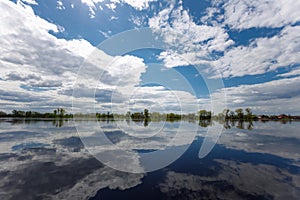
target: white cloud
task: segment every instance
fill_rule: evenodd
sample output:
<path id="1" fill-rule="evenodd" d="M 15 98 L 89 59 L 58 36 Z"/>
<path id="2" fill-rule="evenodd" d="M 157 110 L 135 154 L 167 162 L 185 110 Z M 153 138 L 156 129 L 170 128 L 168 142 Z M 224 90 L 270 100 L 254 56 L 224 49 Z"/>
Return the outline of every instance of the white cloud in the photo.
<path id="1" fill-rule="evenodd" d="M 57 3 L 57 9 L 61 10 L 65 10 L 65 8 L 62 1 L 60 0 L 58 0 Z"/>
<path id="2" fill-rule="evenodd" d="M 132 86 L 136 85 L 140 82 L 141 74 L 145 72 L 146 72 L 146 66 L 143 59 L 142 58 L 134 57 L 136 56 L 124 55 L 126 56 L 119 57 L 115 57 L 111 64 L 109 65 L 108 65 L 106 69 L 107 73 L 103 74 L 103 78 L 106 79 L 113 85 L 122 86 L 127 86 L 131 85 Z M 105 83 L 107 82 L 103 80 L 104 84 Z"/>
<path id="3" fill-rule="evenodd" d="M 60 40 L 65 43 L 64 44 L 66 49 L 69 50 L 75 54 L 79 56 L 81 56 L 85 58 L 88 58 L 88 56 L 92 55 L 90 54 L 96 51 L 96 48 L 93 46 L 87 41 L 83 39 L 79 39 L 75 40 L 76 39 L 72 40 L 67 41 L 69 42 L 64 42 L 64 40 Z M 102 52 L 98 51 L 98 53 L 100 53 Z M 101 54 L 105 54 L 103 53 Z M 104 56 L 106 55 L 102 55 Z"/>
<path id="4" fill-rule="evenodd" d="M 104 2 L 104 0 L 81 0 L 81 2 L 87 5 L 92 8 L 96 8 L 96 5 L 95 4 Z"/>
<path id="5" fill-rule="evenodd" d="M 293 78 L 287 78 L 268 82 L 259 84 L 247 85 L 242 85 L 234 87 L 224 88 L 223 90 L 226 94 L 228 106 L 231 109 L 251 107 L 255 113 L 260 114 L 268 113 L 269 114 L 274 114 L 289 113 L 300 114 L 298 103 L 296 103 L 300 101 L 300 90 L 298 86 L 300 83 L 300 77 Z M 224 97 L 217 96 L 219 95 L 217 92 L 212 94 L 216 99 Z"/>
<path id="6" fill-rule="evenodd" d="M 122 0 L 126 3 L 138 10 L 148 9 L 147 8 L 149 7 L 149 3 L 158 1 L 156 0 Z"/>
<path id="7" fill-rule="evenodd" d="M 279 35 L 269 38 L 259 38 L 255 40 L 248 46 L 239 46 L 225 52 L 225 55 L 215 62 L 216 69 L 222 71 L 223 77 L 251 75 L 258 74 L 262 74 L 268 71 L 275 70 L 280 67 L 298 64 L 300 63 L 300 53 L 299 49 L 300 45 L 300 38 L 298 37 L 300 30 L 300 26 L 288 26 L 282 30 Z"/>
<path id="8" fill-rule="evenodd" d="M 190 64 L 188 61 L 181 56 L 179 55 L 175 55 L 177 54 L 170 51 L 163 51 L 163 53 L 162 51 L 158 57 L 158 59 L 163 60 L 166 67 L 169 68 L 175 67 L 178 66 L 186 66 Z"/>
<path id="9" fill-rule="evenodd" d="M 108 8 L 113 11 L 114 11 L 118 4 L 122 4 L 125 3 L 128 5 L 129 5 L 139 11 L 149 8 L 149 4 L 152 2 L 156 2 L 158 0 L 111 0 L 107 1 L 103 0 L 81 0 L 82 3 L 87 5 L 89 7 L 90 15 L 91 18 L 94 18 L 97 12 L 103 10 L 103 4 Z"/>
<path id="10" fill-rule="evenodd" d="M 136 27 L 143 27 L 143 25 L 145 25 L 146 20 L 147 22 L 147 17 L 142 16 L 138 16 L 132 15 L 131 16 L 129 20 L 130 21 L 136 25 L 138 26 Z"/>
<path id="11" fill-rule="evenodd" d="M 38 5 L 38 3 L 34 0 L 21 0 L 22 2 L 33 5 Z"/>
<path id="12" fill-rule="evenodd" d="M 204 25 L 198 25 L 192 20 L 187 11 L 180 7 L 175 9 L 171 6 L 161 11 L 157 16 L 155 16 L 149 20 L 149 27 L 157 31 L 160 31 L 165 34 L 166 41 L 174 45 L 179 41 L 182 49 L 188 50 L 192 49 L 191 47 L 195 48 L 199 43 L 209 40 L 217 40 L 216 42 L 224 46 L 215 47 L 213 42 L 208 42 L 208 44 L 202 46 L 202 48 L 206 47 L 206 49 L 216 50 L 220 51 L 225 49 L 229 45 L 225 43 L 228 39 L 228 36 L 223 29 L 219 27 L 215 27 Z"/>
<path id="13" fill-rule="evenodd" d="M 176 9 L 171 3 L 171 6 L 159 12 L 157 16 L 149 19 L 149 26 L 153 29 L 164 34 L 166 42 L 173 46 L 173 49 L 160 54 L 159 59 L 163 60 L 167 67 L 174 67 L 182 65 L 195 64 L 201 64 L 207 62 L 210 58 L 210 53 L 216 51 L 223 52 L 225 56 L 219 56 L 215 62 L 208 62 L 212 67 L 206 71 L 215 73 L 212 77 L 218 76 L 219 72 L 225 77 L 232 77 L 248 75 L 262 74 L 269 71 L 275 70 L 279 68 L 294 65 L 300 63 L 299 49 L 300 43 L 298 35 L 300 31 L 299 26 L 286 26 L 279 34 L 269 38 L 258 38 L 251 42 L 249 46 L 243 46 L 231 47 L 233 41 L 229 37 L 225 30 L 222 26 L 226 25 L 229 17 L 236 17 L 238 21 L 232 23 L 238 27 L 240 23 L 245 28 L 253 27 L 257 25 L 244 25 L 241 21 L 244 15 L 243 9 L 236 8 L 236 13 L 229 12 L 224 14 L 225 21 L 221 23 L 216 23 L 212 26 L 195 24 L 190 17 L 187 11 L 180 6 Z M 286 3 L 280 7 L 280 2 L 269 2 L 271 8 L 266 11 L 276 13 L 274 6 L 278 7 L 282 10 L 278 13 L 285 13 L 289 10 L 292 16 L 296 13 L 292 6 Z M 264 16 L 264 12 L 257 12 L 256 14 L 261 17 L 255 20 L 262 23 L 262 18 L 273 20 L 273 17 Z M 287 21 L 279 26 L 296 22 L 297 18 L 291 18 L 283 15 L 283 19 Z M 245 2 L 237 1 L 229 1 L 224 7 L 242 4 L 246 4 Z M 249 2 L 248 8 L 252 3 L 256 5 L 259 1 Z M 212 10 L 219 12 L 216 7 L 212 7 L 208 12 Z M 263 6 L 260 7 L 257 5 L 257 9 L 268 9 Z M 252 21 L 247 19 L 244 23 Z M 250 18 L 254 20 L 256 18 L 252 16 Z M 215 2 L 215 4 L 220 4 L 220 2 Z M 288 21 L 293 19 L 295 21 Z M 212 16 L 211 12 L 209 15 Z M 180 56 L 175 56 L 177 54 Z"/>
<path id="14" fill-rule="evenodd" d="M 225 51 L 226 48 L 233 44 L 233 41 L 229 39 L 229 37 L 225 30 L 219 26 L 215 26 L 201 25 L 196 24 L 189 15 L 187 10 L 184 10 L 182 6 L 175 8 L 172 4 L 166 8 L 161 11 L 155 16 L 149 20 L 149 27 L 155 31 L 163 34 L 166 43 L 169 44 L 171 49 L 176 53 L 193 64 L 197 64 L 202 63 L 204 59 L 208 59 L 211 53 L 215 51 Z M 168 67 L 176 66 L 176 61 L 179 61 L 177 65 L 188 64 L 183 62 L 181 58 L 180 60 L 174 58 L 172 54 L 168 52 L 163 52 L 160 56 L 164 61 Z"/>
<path id="15" fill-rule="evenodd" d="M 217 26 L 228 27 L 231 29 L 243 30 L 253 28 L 262 28 L 266 27 L 271 28 L 283 28 L 280 33 L 270 38 L 264 37 L 256 38 L 247 46 L 238 46 L 224 52 L 225 55 L 215 62 L 215 70 L 222 73 L 223 77 L 232 77 L 248 75 L 264 74 L 269 71 L 274 71 L 281 67 L 288 67 L 300 64 L 299 56 L 299 52 L 300 41 L 298 36 L 300 31 L 300 27 L 296 23 L 300 21 L 300 17 L 298 14 L 299 1 L 292 1 L 276 0 L 272 1 L 264 0 L 244 1 L 232 0 L 228 1 L 218 0 L 212 1 L 212 7 L 207 9 L 207 15 L 202 18 L 202 23 L 210 22 Z M 290 72 L 285 75 L 279 75 L 282 76 L 289 76 Z M 298 73 L 293 69 L 291 73 Z M 222 13 L 221 9 L 224 9 L 224 14 Z"/>
<path id="16" fill-rule="evenodd" d="M 223 7 L 225 11 L 224 18 L 224 23 L 229 25 L 232 29 L 246 29 L 254 27 L 281 27 L 286 25 L 293 24 L 300 21 L 300 17 L 298 13 L 299 12 L 300 2 L 292 0 L 271 0 L 273 1 L 265 0 L 239 1 L 240 0 L 231 0 L 229 1 L 224 1 L 225 3 Z"/>
<path id="17" fill-rule="evenodd" d="M 169 90 L 164 87 L 160 86 L 153 87 L 141 87 L 137 86 L 135 87 L 129 88 L 125 85 L 121 85 L 114 88 L 107 88 L 99 89 L 96 93 L 96 97 L 99 101 L 95 104 L 96 110 L 101 110 L 106 107 L 111 107 L 113 113 L 126 113 L 127 111 L 136 112 L 142 112 L 146 107 L 150 112 L 171 113 L 169 112 L 181 113 L 188 113 L 195 112 L 199 110 L 198 103 L 197 99 L 193 95 L 188 92 L 183 91 Z M 90 102 L 83 106 L 82 110 L 86 110 L 94 106 L 94 102 L 90 101 Z M 94 92 L 89 95 L 93 96 Z"/>
<path id="18" fill-rule="evenodd" d="M 98 9 L 97 4 L 100 3 L 104 2 L 104 0 L 81 0 L 82 3 L 85 4 L 89 7 L 90 15 L 89 13 L 90 17 L 91 18 L 95 18 L 96 13 L 97 9 Z"/>
<path id="19" fill-rule="evenodd" d="M 118 113 L 126 113 L 131 105 L 133 111 L 141 111 L 145 108 L 151 108 L 152 111 L 171 112 L 180 112 L 181 110 L 185 113 L 190 112 L 194 112 L 198 110 L 198 104 L 196 98 L 190 93 L 182 91 L 170 91 L 166 88 L 160 87 L 143 87 L 139 86 L 142 74 L 146 72 L 147 67 L 143 59 L 133 56 L 127 55 L 123 56 L 111 57 L 107 56 L 107 59 L 101 55 L 99 56 L 92 54 L 82 66 L 83 73 L 79 71 L 79 75 L 74 86 L 75 90 L 74 96 L 77 97 L 88 98 L 83 101 L 78 99 L 74 101 L 75 107 L 78 107 L 77 112 L 95 112 L 94 105 L 97 111 L 109 110 L 112 106 L 112 111 Z M 71 94 L 73 88 L 70 87 L 61 89 L 61 94 Z"/>
<path id="20" fill-rule="evenodd" d="M 120 104 L 130 96 L 132 92 L 139 83 L 142 75 L 146 70 L 146 66 L 143 59 L 133 56 L 128 55 L 112 57 L 104 54 L 99 51 L 94 51 L 88 58 L 82 66 L 78 74 L 76 81 L 73 86 L 61 89 L 61 93 L 71 95 L 74 88 L 74 96 L 79 98 L 80 97 L 89 98 L 83 103 L 80 99 L 74 100 L 76 107 L 80 108 L 81 112 L 86 111 L 91 108 L 90 112 L 94 112 L 92 108 L 95 102 L 95 98 L 102 105 L 97 105 L 99 109 L 106 108 L 108 103 L 112 102 L 112 95 L 114 95 L 116 99 L 116 104 Z"/>
<path id="21" fill-rule="evenodd" d="M 59 39 L 48 33 L 50 30 L 58 32 L 57 26 L 46 21 L 36 16 L 31 7 L 19 2 L 15 4 L 9 1 L 1 2 L 0 3 L 1 15 L 0 26 L 0 43 L 2 44 L 0 48 L 0 58 L 1 74 L 0 74 L 2 85 L 5 89 L 2 93 L 1 103 L 7 105 L 3 108 L 8 111 L 14 108 L 27 109 L 31 107 L 41 110 L 47 111 L 53 107 L 59 106 L 70 107 L 71 103 L 70 96 L 61 95 L 60 91 L 66 88 L 72 88 L 73 82 L 77 76 L 77 71 L 84 60 L 93 51 L 95 56 L 88 59 L 101 66 L 113 58 L 94 48 L 90 43 L 85 40 L 69 40 Z M 15 94 L 15 98 L 9 94 Z"/>

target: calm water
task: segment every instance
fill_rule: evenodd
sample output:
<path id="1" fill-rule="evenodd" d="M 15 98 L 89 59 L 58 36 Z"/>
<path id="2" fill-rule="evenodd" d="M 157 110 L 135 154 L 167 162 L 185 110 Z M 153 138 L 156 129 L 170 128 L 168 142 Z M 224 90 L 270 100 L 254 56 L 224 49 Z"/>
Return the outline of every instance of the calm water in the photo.
<path id="1" fill-rule="evenodd" d="M 218 142 L 210 153 L 204 159 L 199 159 L 198 153 L 207 129 L 205 123 L 200 126 L 195 123 L 183 122 L 183 136 L 197 129 L 196 136 L 185 153 L 175 162 L 164 168 L 153 172 L 136 174 L 117 171 L 102 164 L 92 156 L 85 148 L 79 137 L 72 121 L 67 122 L 0 120 L 0 199 L 106 199 L 110 200 L 121 199 L 240 199 L 299 199 L 300 193 L 300 122 L 295 122 L 284 124 L 278 122 L 234 124 L 227 124 Z M 141 124 L 104 122 L 100 122 L 101 127 L 112 143 L 121 147 L 128 147 L 137 152 L 152 151 L 162 148 L 173 138 L 179 126 L 178 122 L 164 124 L 156 122 L 152 122 L 146 127 Z M 83 128 L 85 138 L 94 138 L 95 132 L 89 133 L 90 127 L 100 126 L 96 121 L 81 121 L 76 124 Z M 181 142 L 174 143 L 170 148 L 176 149 L 184 145 L 184 137 Z M 161 135 L 150 135 L 159 129 L 162 125 L 164 129 Z M 127 166 L 138 167 L 136 163 L 128 160 Z M 126 130 L 128 134 L 118 130 L 118 126 Z M 153 138 L 145 142 L 144 138 L 149 136 Z M 134 127 L 135 131 L 130 132 L 130 127 Z M 98 149 L 106 149 L 100 145 Z M 215 122 L 214 126 L 221 126 Z"/>

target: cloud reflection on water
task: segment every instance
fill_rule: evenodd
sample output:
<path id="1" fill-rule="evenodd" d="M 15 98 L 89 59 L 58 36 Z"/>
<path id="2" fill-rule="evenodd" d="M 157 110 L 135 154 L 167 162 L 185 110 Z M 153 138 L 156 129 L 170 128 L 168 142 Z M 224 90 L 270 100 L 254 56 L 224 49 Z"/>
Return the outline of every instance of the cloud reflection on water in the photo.
<path id="1" fill-rule="evenodd" d="M 174 198 L 179 199 L 214 198 L 225 199 L 245 199 L 262 197 L 266 199 L 296 199 L 300 194 L 300 171 L 299 156 L 300 149 L 299 144 L 300 136 L 298 132 L 300 123 L 295 123 L 283 125 L 278 123 L 269 122 L 269 124 L 255 123 L 252 130 L 233 128 L 225 130 L 219 139 L 217 148 L 224 148 L 217 157 L 213 152 L 210 157 L 200 160 L 196 157 L 190 157 L 190 153 L 184 156 L 189 160 L 179 160 L 168 167 L 159 171 L 162 175 L 156 183 L 149 183 L 155 173 L 141 174 L 131 174 L 114 170 L 101 164 L 87 152 L 77 134 L 72 122 L 66 122 L 61 128 L 53 126 L 51 121 L 47 122 L 42 121 L 33 123 L 14 123 L 0 122 L 0 176 L 1 180 L 0 187 L 0 199 L 31 199 L 35 198 L 52 199 L 90 199 L 105 188 L 121 190 L 130 189 L 123 192 L 133 192 L 137 185 L 145 187 L 145 193 L 150 191 L 143 183 L 158 185 L 155 192 L 161 193 L 168 199 Z M 134 150 L 152 150 L 164 148 L 164 144 L 172 139 L 172 123 L 167 124 L 168 130 L 164 135 L 159 135 L 147 140 L 143 138 L 135 138 L 118 131 L 113 124 L 105 122 L 105 133 L 114 144 Z M 133 152 L 132 157 L 124 158 L 122 163 L 131 167 L 139 167 L 140 157 Z M 188 142 L 180 138 L 171 144 L 174 151 Z M 200 128 L 195 141 L 200 144 L 206 132 L 206 128 Z M 194 129 L 197 124 L 193 123 L 187 123 L 186 132 Z M 104 146 L 95 146 L 100 153 L 110 151 Z M 88 126 L 97 126 L 97 122 L 82 122 Z M 94 133 L 86 132 L 85 137 L 93 139 Z M 263 160 L 270 156 L 275 158 L 273 162 Z M 200 171 L 190 170 L 191 166 L 199 170 Z M 116 156 L 115 152 L 111 150 L 111 156 Z M 200 146 L 195 147 L 197 153 Z M 252 156 L 244 156 L 249 152 Z M 251 159 L 257 159 L 255 164 Z"/>

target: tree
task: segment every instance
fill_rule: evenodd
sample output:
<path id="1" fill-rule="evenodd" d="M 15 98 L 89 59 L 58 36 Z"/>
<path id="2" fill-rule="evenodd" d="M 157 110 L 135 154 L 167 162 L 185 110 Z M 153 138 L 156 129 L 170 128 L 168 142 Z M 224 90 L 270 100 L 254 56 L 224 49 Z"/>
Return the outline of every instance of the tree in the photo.
<path id="1" fill-rule="evenodd" d="M 17 110 L 13 110 L 12 113 L 14 117 L 17 117 L 18 115 L 18 111 Z"/>
<path id="2" fill-rule="evenodd" d="M 207 111 L 205 110 L 200 110 L 199 113 L 199 119 L 202 120 L 206 119 L 207 115 Z"/>
<path id="3" fill-rule="evenodd" d="M 243 120 L 239 120 L 237 126 L 235 126 L 239 129 L 244 129 L 244 121 Z"/>
<path id="4" fill-rule="evenodd" d="M 196 120 L 196 117 L 195 113 L 190 113 L 185 117 L 189 120 Z"/>
<path id="5" fill-rule="evenodd" d="M 180 114 L 171 113 L 167 114 L 166 118 L 167 116 L 167 121 L 172 121 L 170 122 L 181 120 L 181 115 Z"/>
<path id="6" fill-rule="evenodd" d="M 211 111 L 207 111 L 206 115 L 206 119 L 210 120 L 212 116 L 212 112 Z"/>
<path id="7" fill-rule="evenodd" d="M 55 115 L 58 114 L 61 118 L 64 117 L 64 116 L 66 112 L 66 110 L 62 108 L 57 108 L 57 111 L 53 110 L 55 111 L 53 111 Z"/>
<path id="8" fill-rule="evenodd" d="M 230 110 L 229 109 L 225 109 L 224 108 L 223 113 L 225 117 L 225 119 L 228 119 L 229 118 L 229 114 Z"/>
<path id="9" fill-rule="evenodd" d="M 134 120 L 141 120 L 142 119 L 141 114 L 140 112 L 136 112 L 131 114 L 131 119 Z"/>
<path id="10" fill-rule="evenodd" d="M 129 110 L 126 114 L 126 119 L 130 119 L 131 113 Z"/>
<path id="11" fill-rule="evenodd" d="M 245 110 L 247 115 L 252 115 L 252 113 L 251 108 L 246 108 Z"/>
<path id="12" fill-rule="evenodd" d="M 251 120 L 253 116 L 252 117 L 252 112 L 250 108 L 246 108 L 245 110 L 246 112 L 246 116 L 247 120 Z"/>
<path id="13" fill-rule="evenodd" d="M 166 120 L 166 115 L 165 114 L 161 114 L 158 112 L 152 112 L 151 114 L 150 112 L 150 117 L 152 121 L 155 121 L 164 120 L 162 121 Z"/>
<path id="14" fill-rule="evenodd" d="M 237 115 L 238 120 L 239 119 L 243 119 L 244 116 L 243 109 L 239 108 L 240 109 L 236 109 L 235 111 Z"/>
<path id="15" fill-rule="evenodd" d="M 6 117 L 7 115 L 8 114 L 2 111 L 0 111 L 0 117 Z"/>
<path id="16" fill-rule="evenodd" d="M 61 108 L 60 111 L 61 116 L 63 117 L 65 115 L 66 111 L 65 109 Z"/>
<path id="17" fill-rule="evenodd" d="M 232 111 L 230 111 L 229 117 L 230 119 L 234 119 L 234 112 Z"/>
<path id="18" fill-rule="evenodd" d="M 149 113 L 148 109 L 144 109 L 144 115 L 145 119 L 149 119 L 150 115 L 149 117 Z"/>
<path id="19" fill-rule="evenodd" d="M 25 113 L 26 115 L 25 111 L 17 110 L 13 110 L 12 113 L 14 117 L 25 117 Z"/>
<path id="20" fill-rule="evenodd" d="M 32 113 L 32 111 L 26 111 L 25 116 L 27 117 L 31 117 Z"/>

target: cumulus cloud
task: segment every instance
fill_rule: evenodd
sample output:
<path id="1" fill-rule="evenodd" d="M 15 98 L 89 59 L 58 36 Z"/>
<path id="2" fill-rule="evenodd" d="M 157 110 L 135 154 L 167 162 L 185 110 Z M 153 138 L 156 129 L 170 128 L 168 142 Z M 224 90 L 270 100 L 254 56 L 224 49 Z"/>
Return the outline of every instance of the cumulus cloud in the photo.
<path id="1" fill-rule="evenodd" d="M 151 2 L 155 2 L 158 0 L 111 0 L 107 1 L 101 0 L 81 0 L 82 3 L 85 4 L 89 7 L 90 15 L 91 18 L 94 18 L 96 13 L 97 12 L 101 11 L 103 8 L 103 6 L 105 6 L 110 9 L 114 11 L 116 7 L 120 4 L 124 4 L 124 3 L 130 6 L 139 11 L 144 10 L 148 8 Z"/>
<path id="2" fill-rule="evenodd" d="M 162 51 L 158 57 L 158 59 L 163 60 L 166 67 L 169 68 L 175 67 L 178 66 L 186 66 L 190 64 L 187 60 L 180 56 L 170 51 Z"/>
<path id="3" fill-rule="evenodd" d="M 166 35 L 164 39 L 174 47 L 166 52 L 162 52 L 158 58 L 164 61 L 165 65 L 169 67 L 184 66 L 190 64 L 201 64 L 207 62 L 211 63 L 211 67 L 208 71 L 213 72 L 216 76 L 220 73 L 225 77 L 231 77 L 260 74 L 283 67 L 299 64 L 299 39 L 298 34 L 300 30 L 298 26 L 291 25 L 300 20 L 296 17 L 292 17 L 296 12 L 292 3 L 289 4 L 282 1 L 263 2 L 259 1 L 254 1 L 250 3 L 246 3 L 242 1 L 230 1 L 225 3 L 222 1 L 213 2 L 214 7 L 209 8 L 205 17 L 214 15 L 211 10 L 217 11 L 223 6 L 224 8 L 236 6 L 235 12 L 229 11 L 224 14 L 218 13 L 226 20 L 221 20 L 210 25 L 202 25 L 209 23 L 196 24 L 192 19 L 187 10 L 184 10 L 180 5 L 177 7 L 173 4 L 159 12 L 158 14 L 149 20 L 149 27 Z M 261 18 L 277 22 L 274 17 L 274 13 L 279 15 L 286 21 L 275 27 L 280 27 L 285 26 L 278 35 L 269 38 L 265 37 L 254 39 L 249 46 L 239 46 L 233 47 L 234 42 L 228 37 L 226 25 L 230 25 L 230 16 L 237 19 L 231 23 L 236 26 L 242 25 L 244 29 L 253 28 L 268 27 Z M 249 19 L 244 19 L 245 23 L 251 23 L 254 25 L 245 25 L 242 20 L 245 15 L 244 7 L 255 9 L 263 9 L 255 12 L 255 16 L 249 16 Z M 221 52 L 220 56 L 215 56 L 215 61 L 210 61 L 214 52 Z M 240 8 L 235 4 L 244 5 Z M 286 13 L 291 13 L 288 17 Z M 264 15 L 268 13 L 269 17 Z"/>
<path id="4" fill-rule="evenodd" d="M 157 1 L 158 0 L 123 0 L 124 2 L 137 9 L 137 10 L 141 10 L 146 9 L 149 7 L 149 3 Z"/>
<path id="5" fill-rule="evenodd" d="M 294 78 L 287 78 L 281 79 L 259 84 L 243 85 L 221 89 L 225 92 L 227 100 L 228 107 L 233 109 L 241 107 L 245 108 L 250 106 L 256 113 L 261 114 L 266 113 L 273 114 L 288 113 L 292 113 L 299 114 L 299 110 L 297 102 L 299 101 L 300 97 L 299 95 L 300 93 L 298 85 L 300 84 L 300 80 L 299 76 Z M 216 99 L 220 98 L 218 92 L 212 94 Z"/>
<path id="6" fill-rule="evenodd" d="M 202 61 L 209 58 L 211 53 L 215 51 L 224 51 L 228 47 L 234 43 L 229 37 L 225 30 L 222 27 L 218 26 L 200 25 L 195 23 L 186 9 L 185 11 L 181 5 L 176 8 L 174 4 L 170 4 L 170 6 L 166 8 L 161 11 L 154 17 L 149 19 L 149 27 L 155 31 L 161 33 L 164 37 L 166 43 L 170 45 L 170 49 L 191 63 L 194 64 L 202 63 Z M 173 67 L 187 64 L 187 62 L 182 62 L 181 58 L 176 66 L 176 64 L 173 60 L 178 61 L 170 52 L 163 52 L 159 58 L 164 60 L 166 66 Z"/>
<path id="7" fill-rule="evenodd" d="M 33 5 L 38 5 L 38 3 L 34 0 L 21 0 L 22 2 Z"/>
<path id="8" fill-rule="evenodd" d="M 72 88 L 73 82 L 76 78 L 78 69 L 85 58 L 95 49 L 90 43 L 83 39 L 77 40 L 69 40 L 59 39 L 48 33 L 50 30 L 58 32 L 57 26 L 46 21 L 36 16 L 30 7 L 18 1 L 17 4 L 8 1 L 6 2 L 1 2 L 0 7 L 2 15 L 0 24 L 1 46 L 0 48 L 1 54 L 0 58 L 2 86 L 6 89 L 2 93 L 1 104 L 5 105 L 4 110 L 11 110 L 16 108 L 29 109 L 48 110 L 58 106 L 71 107 L 70 97 L 62 94 L 61 90 L 68 88 Z M 101 64 L 109 58 L 105 53 L 96 51 L 96 55 L 101 57 L 103 61 L 98 60 L 97 64 Z M 50 87 L 52 91 L 48 90 Z"/>
<path id="9" fill-rule="evenodd" d="M 49 33 L 50 30 L 57 32 L 58 30 L 57 26 L 38 17 L 34 13 L 32 8 L 18 1 L 17 4 L 9 2 L 0 2 L 1 16 L 0 42 L 3 44 L 0 48 L 1 81 L 5 89 L 2 93 L 1 104 L 7 104 L 6 111 L 17 105 L 15 102 L 23 102 L 29 106 L 44 108 L 48 109 L 60 105 L 70 107 L 74 81 L 77 79 L 79 88 L 77 89 L 74 97 L 83 100 L 82 104 L 86 103 L 88 97 L 94 98 L 95 89 L 98 88 L 110 91 L 117 86 L 124 87 L 124 92 L 132 90 L 134 86 L 138 85 L 142 74 L 146 69 L 143 59 L 132 56 L 123 56 L 113 57 L 94 47 L 90 43 L 83 39 L 75 40 L 58 39 Z M 81 68 L 87 68 L 82 77 L 78 77 L 77 71 Z M 98 94 L 98 100 L 105 98 Z M 27 105 L 22 105 L 22 108 L 27 108 Z M 15 92 L 15 97 L 11 96 Z M 47 104 L 44 103 L 47 98 Z"/>
<path id="10" fill-rule="evenodd" d="M 100 79 L 102 83 L 113 85 L 121 86 L 136 85 L 140 82 L 141 74 L 145 72 L 147 67 L 146 66 L 143 59 L 141 58 L 136 57 L 134 56 L 126 55 L 124 56 L 120 57 L 115 57 L 111 64 L 109 64 L 105 70 L 106 70 Z"/>
<path id="11" fill-rule="evenodd" d="M 77 70 L 87 53 L 92 51 L 94 47 L 84 40 L 73 40 L 69 41 L 62 39 L 58 39 L 49 33 L 50 30 L 57 32 L 58 30 L 57 26 L 47 21 L 36 16 L 31 7 L 26 5 L 20 1 L 15 4 L 9 1 L 0 2 L 1 17 L 0 24 L 1 28 L 0 33 L 1 36 L 0 41 L 1 45 L 0 50 L 1 54 L 0 58 L 1 74 L 1 79 L 6 80 L 5 87 L 6 92 L 14 93 L 18 97 L 18 93 L 23 94 L 27 94 L 34 97 L 33 102 L 40 102 L 40 104 L 45 104 L 45 98 L 52 99 L 53 102 L 64 100 L 55 92 L 41 91 L 32 89 L 43 87 L 53 87 L 58 89 L 63 85 L 69 85 L 76 77 Z M 22 94 L 24 103 L 29 98 Z M 48 101 L 49 105 L 51 105 L 51 101 Z M 27 87 L 21 88 L 22 85 Z M 10 109 L 9 105 L 6 109 Z M 26 105 L 21 106 L 26 108 Z M 20 98 L 18 101 L 22 101 Z M 9 100 L 14 101 L 14 99 Z"/>
<path id="12" fill-rule="evenodd" d="M 246 29 L 260 27 L 282 27 L 287 25 L 294 24 L 300 20 L 298 13 L 298 9 L 300 5 L 300 1 L 286 0 L 272 0 L 274 1 L 262 0 L 245 1 L 233 0 L 226 1 L 220 0 L 214 0 L 213 3 L 214 7 L 207 9 L 209 16 L 216 18 L 215 14 L 223 21 L 224 25 L 228 25 L 232 28 L 241 30 Z M 221 8 L 224 9 L 224 16 L 220 11 Z M 204 17 L 202 21 L 207 20 L 207 17 Z"/>
<path id="13" fill-rule="evenodd" d="M 26 73 L 26 72 L 22 74 L 17 72 L 16 70 L 15 72 L 11 72 L 7 74 L 2 78 L 5 80 L 19 81 L 36 80 L 41 80 L 41 78 L 38 74 L 32 73 Z"/>
<path id="14" fill-rule="evenodd" d="M 239 46 L 231 49 L 225 52 L 223 57 L 222 57 L 215 62 L 215 66 L 217 70 L 221 71 L 224 77 L 232 77 L 248 75 L 262 74 L 268 71 L 275 70 L 281 67 L 295 65 L 300 63 L 300 53 L 299 49 L 300 43 L 300 38 L 297 36 L 300 31 L 300 26 L 286 26 L 280 33 L 280 34 L 270 38 L 260 38 L 256 39 L 247 46 Z"/>
<path id="15" fill-rule="evenodd" d="M 190 93 L 185 91 L 169 90 L 162 86 L 143 87 L 137 86 L 131 89 L 124 87 L 120 86 L 113 89 L 100 89 L 91 94 L 95 96 L 97 102 L 91 101 L 84 106 L 86 107 L 81 109 L 83 110 L 89 108 L 94 105 L 98 110 L 102 110 L 108 105 L 112 108 L 112 112 L 119 113 L 126 113 L 127 111 L 136 112 L 142 112 L 146 107 L 151 112 L 156 112 L 165 113 L 174 112 L 178 113 L 182 112 L 185 113 L 194 112 L 199 109 L 197 100 L 195 96 Z"/>

